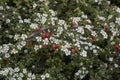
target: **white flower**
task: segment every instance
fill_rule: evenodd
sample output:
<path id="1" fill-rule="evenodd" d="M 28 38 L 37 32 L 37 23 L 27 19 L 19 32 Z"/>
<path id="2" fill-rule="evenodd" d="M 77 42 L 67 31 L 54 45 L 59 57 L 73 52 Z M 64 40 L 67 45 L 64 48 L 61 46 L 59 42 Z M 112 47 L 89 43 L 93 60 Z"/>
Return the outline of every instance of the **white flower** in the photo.
<path id="1" fill-rule="evenodd" d="M 23 46 L 22 47 L 26 45 L 26 41 L 22 41 L 19 43 Z"/>
<path id="2" fill-rule="evenodd" d="M 80 73 L 76 72 L 75 75 L 78 76 L 79 74 Z"/>
<path id="3" fill-rule="evenodd" d="M 34 23 L 31 23 L 30 28 L 35 29 L 36 29 L 36 28 L 38 24 Z"/>
<path id="4" fill-rule="evenodd" d="M 3 53 L 7 53 L 9 49 L 9 46 L 7 44 L 3 44 L 3 46 L 1 52 Z"/>
<path id="5" fill-rule="evenodd" d="M 97 50 L 95 49 L 93 49 L 93 53 L 97 53 Z"/>
<path id="6" fill-rule="evenodd" d="M 9 58 L 10 56 L 7 52 L 5 55 L 6 58 Z"/>
<path id="7" fill-rule="evenodd" d="M 86 57 L 87 57 L 87 53 L 84 49 L 80 54 L 81 56 Z"/>
<path id="8" fill-rule="evenodd" d="M 81 21 L 81 17 L 71 17 L 72 20 L 77 22 Z"/>
<path id="9" fill-rule="evenodd" d="M 19 77 L 24 77 L 23 73 L 18 74 L 21 76 Z"/>
<path id="10" fill-rule="evenodd" d="M 82 70 L 86 70 L 86 68 L 84 67 L 82 67 Z"/>
<path id="11" fill-rule="evenodd" d="M 57 29 L 57 33 L 60 33 L 60 35 L 63 30 L 63 28 L 62 27 L 58 27 Z"/>
<path id="12" fill-rule="evenodd" d="M 21 50 L 23 46 L 20 44 L 18 44 L 17 47 L 20 51 Z"/>
<path id="13" fill-rule="evenodd" d="M 9 35 L 9 38 L 13 38 L 13 35 Z"/>
<path id="14" fill-rule="evenodd" d="M 14 77 L 18 77 L 19 75 L 20 74 L 16 73 L 12 76 Z"/>
<path id="15" fill-rule="evenodd" d="M 85 75 L 80 75 L 81 80 L 84 76 Z"/>
<path id="16" fill-rule="evenodd" d="M 42 80 L 45 80 L 45 75 L 41 75 Z"/>
<path id="17" fill-rule="evenodd" d="M 41 23 L 44 24 L 45 24 L 46 20 L 47 20 L 46 17 L 42 16 Z"/>
<path id="18" fill-rule="evenodd" d="M 35 2 L 33 5 L 33 8 L 36 8 L 37 6 L 37 4 Z"/>
<path id="19" fill-rule="evenodd" d="M 45 0 L 40 0 L 38 1 L 43 2 Z"/>
<path id="20" fill-rule="evenodd" d="M 30 20 L 32 19 L 24 19 L 25 24 L 26 23 L 30 23 Z"/>
<path id="21" fill-rule="evenodd" d="M 102 29 L 100 33 L 103 35 L 104 39 L 107 39 L 108 37 L 107 33 L 103 30 Z"/>
<path id="22" fill-rule="evenodd" d="M 118 66 L 118 64 L 114 64 L 115 68 L 119 67 Z"/>
<path id="23" fill-rule="evenodd" d="M 33 80 L 31 78 L 27 78 L 27 80 Z"/>
<path id="24" fill-rule="evenodd" d="M 120 24 L 120 17 L 116 18 L 115 24 L 116 22 L 119 26 Z"/>
<path id="25" fill-rule="evenodd" d="M 42 15 L 39 13 L 35 14 L 40 18 Z"/>
<path id="26" fill-rule="evenodd" d="M 71 47 L 71 43 L 66 42 L 66 43 L 65 47 L 70 48 Z"/>
<path id="27" fill-rule="evenodd" d="M 0 74 L 5 75 L 7 75 L 9 71 L 9 69 L 8 68 L 4 68 L 1 72 L 0 70 Z"/>
<path id="28" fill-rule="evenodd" d="M 92 48 L 95 48 L 97 46 L 93 45 L 92 44 Z"/>
<path id="29" fill-rule="evenodd" d="M 0 10 L 3 10 L 3 6 L 0 6 Z"/>
<path id="30" fill-rule="evenodd" d="M 84 34 L 84 29 L 82 27 L 78 27 L 77 29 L 77 33 L 78 32 L 82 34 Z"/>
<path id="31" fill-rule="evenodd" d="M 65 51 L 66 56 L 70 55 L 71 52 L 65 47 L 67 46 L 62 46 L 61 49 L 64 53 Z"/>
<path id="32" fill-rule="evenodd" d="M 43 39 L 40 37 L 36 37 L 37 42 L 41 41 Z"/>
<path id="33" fill-rule="evenodd" d="M 99 16 L 98 17 L 100 20 L 105 21 L 106 20 L 105 17 Z"/>
<path id="34" fill-rule="evenodd" d="M 32 75 L 32 73 L 28 73 L 28 77 L 31 77 Z"/>
<path id="35" fill-rule="evenodd" d="M 23 23 L 23 19 L 22 21 L 20 18 L 19 23 Z"/>
<path id="36" fill-rule="evenodd" d="M 44 44 L 48 44 L 49 42 L 48 38 L 45 38 L 43 41 Z"/>
<path id="37" fill-rule="evenodd" d="M 49 78 L 50 76 L 49 72 L 48 74 L 47 72 L 45 75 L 46 78 Z"/>
<path id="38" fill-rule="evenodd" d="M 95 2 L 98 2 L 98 0 L 95 0 Z"/>
<path id="39" fill-rule="evenodd" d="M 12 49 L 11 53 L 14 54 L 18 53 L 18 52 L 15 48 L 13 49 Z"/>
<path id="40" fill-rule="evenodd" d="M 93 36 L 97 36 L 97 33 L 94 31 L 92 31 L 91 34 Z"/>
<path id="41" fill-rule="evenodd" d="M 109 60 L 110 61 L 112 62 L 113 61 L 113 57 L 110 57 Z"/>
<path id="42" fill-rule="evenodd" d="M 64 51 L 67 57 L 68 56 L 69 56 L 71 52 L 67 49 L 64 50 Z"/>
<path id="43" fill-rule="evenodd" d="M 33 79 L 35 79 L 35 75 L 34 74 L 30 77 Z"/>
<path id="44" fill-rule="evenodd" d="M 27 72 L 27 70 L 25 69 L 23 69 L 23 73 L 26 74 Z"/>
<path id="45" fill-rule="evenodd" d="M 49 15 L 47 14 L 43 14 L 43 17 L 47 17 Z"/>
<path id="46" fill-rule="evenodd" d="M 86 14 L 85 16 L 84 14 L 80 17 L 87 19 L 88 18 Z"/>
<path id="47" fill-rule="evenodd" d="M 13 75 L 14 71 L 12 68 L 9 68 L 9 75 Z"/>
<path id="48" fill-rule="evenodd" d="M 14 72 L 19 72 L 20 69 L 17 67 L 14 69 Z"/>
<path id="49" fill-rule="evenodd" d="M 54 15 L 55 17 L 55 12 L 51 9 L 49 11 L 53 17 Z"/>
<path id="50" fill-rule="evenodd" d="M 10 19 L 6 19 L 6 23 L 10 23 Z"/>
<path id="51" fill-rule="evenodd" d="M 7 44 L 3 44 L 3 48 L 7 51 L 9 50 L 9 46 Z"/>
<path id="52" fill-rule="evenodd" d="M 109 21 L 113 16 L 114 15 L 109 15 L 108 18 Z"/>
<path id="53" fill-rule="evenodd" d="M 80 70 L 78 70 L 78 72 L 80 75 L 82 71 Z"/>
<path id="54" fill-rule="evenodd" d="M 25 51 L 24 49 L 24 53 L 27 53 L 28 52 L 27 48 Z"/>
<path id="55" fill-rule="evenodd" d="M 19 39 L 20 35 L 16 34 L 15 33 L 14 39 L 17 40 Z"/>
<path id="56" fill-rule="evenodd" d="M 65 21 L 63 20 L 59 20 L 58 23 L 60 25 L 64 25 L 65 23 Z"/>
<path id="57" fill-rule="evenodd" d="M 21 37 L 24 41 L 27 37 L 27 35 L 26 34 L 22 34 Z"/>
<path id="58" fill-rule="evenodd" d="M 88 46 L 85 46 L 85 49 L 88 50 Z"/>
<path id="59" fill-rule="evenodd" d="M 91 28 L 95 28 L 93 26 L 89 25 L 85 25 L 85 29 L 86 28 L 91 31 Z"/>
<path id="60" fill-rule="evenodd" d="M 120 8 L 118 8 L 117 7 L 116 12 L 120 13 Z"/>
<path id="61" fill-rule="evenodd" d="M 22 78 L 20 77 L 18 77 L 18 80 L 22 80 Z"/>

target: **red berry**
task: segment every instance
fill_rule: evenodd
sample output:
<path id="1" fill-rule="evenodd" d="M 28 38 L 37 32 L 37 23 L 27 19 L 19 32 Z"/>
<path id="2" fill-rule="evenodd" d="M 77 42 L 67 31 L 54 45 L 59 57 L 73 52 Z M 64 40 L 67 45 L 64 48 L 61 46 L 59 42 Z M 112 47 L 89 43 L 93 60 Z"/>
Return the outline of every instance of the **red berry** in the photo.
<path id="1" fill-rule="evenodd" d="M 46 47 L 46 44 L 43 43 L 42 46 L 45 47 Z"/>
<path id="2" fill-rule="evenodd" d="M 119 47 L 116 49 L 120 51 L 120 47 Z"/>
<path id="3" fill-rule="evenodd" d="M 117 49 L 120 47 L 117 45 L 115 45 L 114 48 Z"/>
<path id="4" fill-rule="evenodd" d="M 54 33 L 53 36 L 56 37 L 57 33 Z"/>
<path id="5" fill-rule="evenodd" d="M 46 38 L 49 38 L 50 36 L 50 32 L 46 32 L 45 35 Z"/>
<path id="6" fill-rule="evenodd" d="M 30 46 L 31 45 L 29 41 L 25 44 L 28 46 Z"/>
<path id="7" fill-rule="evenodd" d="M 73 54 L 76 53 L 76 49 L 75 48 L 71 48 L 71 51 Z"/>
<path id="8" fill-rule="evenodd" d="M 77 25 L 75 21 L 72 21 L 71 24 L 72 28 L 73 27 Z"/>
<path id="9" fill-rule="evenodd" d="M 7 57 L 6 59 L 4 56 L 3 61 L 7 61 Z"/>
<path id="10" fill-rule="evenodd" d="M 94 37 L 93 35 L 91 38 L 92 41 L 95 41 L 96 39 L 95 35 Z"/>
<path id="11" fill-rule="evenodd" d="M 40 27 L 38 25 L 36 28 L 36 32 L 39 32 L 40 31 Z"/>
<path id="12" fill-rule="evenodd" d="M 52 45 L 52 49 L 55 50 L 56 50 L 57 47 L 56 44 L 53 43 Z"/>
<path id="13" fill-rule="evenodd" d="M 42 34 L 42 37 L 43 39 L 47 37 L 46 36 L 45 34 Z"/>

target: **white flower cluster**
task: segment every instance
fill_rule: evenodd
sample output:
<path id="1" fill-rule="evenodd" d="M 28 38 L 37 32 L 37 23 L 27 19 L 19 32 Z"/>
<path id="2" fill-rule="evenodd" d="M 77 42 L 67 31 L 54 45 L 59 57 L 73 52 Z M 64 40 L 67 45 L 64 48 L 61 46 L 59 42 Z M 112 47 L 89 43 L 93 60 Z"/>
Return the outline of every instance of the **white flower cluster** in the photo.
<path id="1" fill-rule="evenodd" d="M 53 43 L 58 44 L 62 43 L 62 40 L 54 38 L 55 37 L 50 37 L 50 42 Z"/>
<path id="2" fill-rule="evenodd" d="M 42 37 L 38 36 L 39 37 L 36 37 L 37 42 L 38 42 L 42 41 Z"/>
<path id="3" fill-rule="evenodd" d="M 30 26 L 30 28 L 35 29 L 36 29 L 36 28 L 38 24 L 34 23 L 31 23 Z"/>
<path id="4" fill-rule="evenodd" d="M 103 30 L 102 29 L 100 33 L 103 35 L 104 40 L 105 39 L 109 38 L 108 37 L 107 33 Z"/>
<path id="5" fill-rule="evenodd" d="M 63 31 L 63 27 L 58 27 L 57 31 L 57 35 L 55 36 L 59 37 L 62 33 Z"/>
<path id="6" fill-rule="evenodd" d="M 120 8 L 118 8 L 117 7 L 116 12 L 120 13 Z"/>
<path id="7" fill-rule="evenodd" d="M 48 45 L 49 42 L 48 38 L 44 38 L 46 39 L 43 39 L 43 43 Z"/>
<path id="8" fill-rule="evenodd" d="M 97 33 L 95 31 L 91 31 L 91 35 L 97 37 Z"/>
<path id="9" fill-rule="evenodd" d="M 87 51 L 83 50 L 84 51 L 80 52 L 80 55 L 83 57 L 87 57 Z"/>
<path id="10" fill-rule="evenodd" d="M 11 51 L 11 54 L 15 54 L 18 53 L 18 49 L 17 51 L 14 47 Z"/>
<path id="11" fill-rule="evenodd" d="M 9 44 L 3 44 L 1 47 L 1 51 L 0 52 L 3 53 L 8 53 L 9 49 L 10 49 Z"/>
<path id="12" fill-rule="evenodd" d="M 20 39 L 20 35 L 19 34 L 15 34 L 14 37 L 15 40 L 19 40 Z"/>
<path id="13" fill-rule="evenodd" d="M 98 16 L 99 19 L 103 21 L 107 20 L 106 19 L 106 18 L 102 16 Z"/>
<path id="14" fill-rule="evenodd" d="M 66 43 L 66 45 L 62 46 L 61 49 L 64 53 L 65 51 L 66 56 L 69 56 L 71 53 L 72 52 L 68 49 L 71 48 L 71 44 L 70 43 Z"/>
<path id="15" fill-rule="evenodd" d="M 44 80 L 45 80 L 45 79 L 50 77 L 50 74 L 48 73 L 44 74 L 46 75 L 41 75 L 41 79 Z"/>
<path id="16" fill-rule="evenodd" d="M 14 69 L 10 67 L 6 68 L 4 68 L 0 71 L 0 75 L 7 76 L 7 79 L 12 80 L 24 80 L 22 79 L 26 78 L 26 80 L 35 80 L 36 78 L 35 74 L 31 74 L 33 73 L 27 71 L 27 70 L 23 68 L 22 71 L 19 67 L 15 67 Z"/>
<path id="17" fill-rule="evenodd" d="M 84 33 L 84 28 L 81 26 L 79 27 L 75 30 L 78 30 L 76 31 L 82 34 L 83 36 L 85 32 Z"/>
<path id="18" fill-rule="evenodd" d="M 80 79 L 84 79 L 83 78 L 88 72 L 85 67 L 83 67 L 75 73 L 75 75 L 80 77 Z"/>
<path id="19" fill-rule="evenodd" d="M 116 18 L 115 24 L 116 22 L 120 27 L 120 17 Z"/>
<path id="20" fill-rule="evenodd" d="M 34 48 L 35 51 L 37 51 L 43 46 L 39 45 L 35 45 Z"/>
<path id="21" fill-rule="evenodd" d="M 26 34 L 22 34 L 21 36 L 22 40 L 24 40 L 28 37 L 27 36 Z"/>

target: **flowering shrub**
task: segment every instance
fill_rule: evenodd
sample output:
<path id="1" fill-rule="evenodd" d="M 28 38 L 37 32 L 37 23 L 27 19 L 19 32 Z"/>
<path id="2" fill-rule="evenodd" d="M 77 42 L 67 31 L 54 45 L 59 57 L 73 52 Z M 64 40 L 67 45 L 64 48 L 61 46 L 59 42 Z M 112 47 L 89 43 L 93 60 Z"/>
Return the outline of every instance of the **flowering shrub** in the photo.
<path id="1" fill-rule="evenodd" d="M 1 15 L 0 24 L 0 79 L 3 80 L 48 80 L 106 80 L 120 80 L 120 64 L 119 59 L 120 61 L 120 37 L 119 39 L 120 34 L 119 29 L 120 31 L 120 9 L 118 6 L 110 4 L 110 1 L 104 0 L 55 0 L 57 1 L 51 0 L 22 0 L 24 1 L 17 0 L 9 1 L 5 0 L 0 7 L 0 17 Z"/>

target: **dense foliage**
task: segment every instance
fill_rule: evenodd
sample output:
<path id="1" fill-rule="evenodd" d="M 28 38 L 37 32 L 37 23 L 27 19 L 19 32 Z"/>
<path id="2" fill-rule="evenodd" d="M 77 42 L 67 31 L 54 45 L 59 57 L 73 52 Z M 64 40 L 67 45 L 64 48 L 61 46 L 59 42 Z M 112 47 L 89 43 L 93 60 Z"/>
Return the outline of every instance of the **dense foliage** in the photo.
<path id="1" fill-rule="evenodd" d="M 120 11 L 119 4 L 120 4 L 119 0 L 79 0 L 4 0 L 0 2 L 0 80 L 58 80 L 114 80 L 120 80 Z"/>

